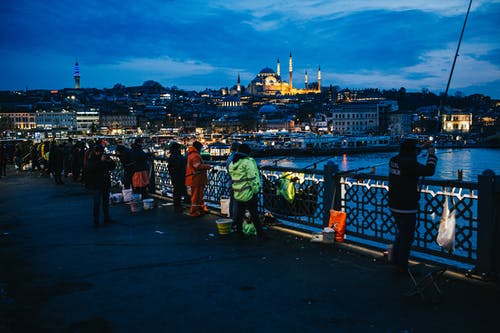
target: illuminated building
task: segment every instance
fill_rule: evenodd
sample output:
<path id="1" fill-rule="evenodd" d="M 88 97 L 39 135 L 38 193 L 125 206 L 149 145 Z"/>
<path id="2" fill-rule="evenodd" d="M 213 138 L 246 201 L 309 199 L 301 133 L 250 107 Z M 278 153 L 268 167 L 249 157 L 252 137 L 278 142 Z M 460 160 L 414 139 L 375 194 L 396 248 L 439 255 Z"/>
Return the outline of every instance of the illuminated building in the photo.
<path id="1" fill-rule="evenodd" d="M 451 133 L 468 133 L 472 125 L 472 113 L 453 113 L 451 114 L 442 114 L 442 121 L 443 127 L 441 131 Z"/>
<path id="2" fill-rule="evenodd" d="M 291 95 L 313 93 L 321 93 L 321 76 L 320 67 L 318 67 L 318 82 L 309 84 L 307 72 L 306 70 L 304 79 L 305 89 L 293 88 L 293 61 L 292 54 L 290 51 L 289 62 L 289 81 L 287 82 L 282 79 L 280 61 L 278 57 L 276 68 L 276 72 L 272 69 L 268 67 L 263 68 L 250 83 L 247 88 L 248 92 L 253 95 Z"/>

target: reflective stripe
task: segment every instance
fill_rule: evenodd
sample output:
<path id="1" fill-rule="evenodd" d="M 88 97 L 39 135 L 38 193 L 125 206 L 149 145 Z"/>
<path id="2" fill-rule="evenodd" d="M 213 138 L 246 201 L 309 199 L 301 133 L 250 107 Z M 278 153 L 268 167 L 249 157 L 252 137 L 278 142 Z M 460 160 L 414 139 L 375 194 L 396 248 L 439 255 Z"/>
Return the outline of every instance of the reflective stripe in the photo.
<path id="1" fill-rule="evenodd" d="M 251 177 L 253 178 L 244 178 L 237 180 L 238 179 L 233 179 L 234 184 L 235 183 L 239 182 L 252 181 L 256 179 L 256 177 Z"/>
<path id="2" fill-rule="evenodd" d="M 245 186 L 241 188 L 237 189 L 239 188 L 234 188 L 233 186 L 233 191 L 236 192 L 240 192 L 246 190 L 251 189 L 251 186 L 247 185 L 248 186 Z"/>
<path id="3" fill-rule="evenodd" d="M 417 213 L 418 211 L 417 209 L 413 210 L 402 210 L 389 207 L 391 208 L 389 209 L 393 212 L 403 214 L 410 214 Z"/>

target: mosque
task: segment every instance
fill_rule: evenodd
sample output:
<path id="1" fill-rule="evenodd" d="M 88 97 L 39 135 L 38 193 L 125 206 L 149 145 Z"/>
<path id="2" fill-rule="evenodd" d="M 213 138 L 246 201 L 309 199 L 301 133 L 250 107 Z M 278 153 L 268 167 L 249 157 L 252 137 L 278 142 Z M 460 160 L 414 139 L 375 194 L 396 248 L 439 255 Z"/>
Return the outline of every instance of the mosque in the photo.
<path id="1" fill-rule="evenodd" d="M 313 93 L 321 93 L 321 70 L 318 66 L 317 81 L 309 84 L 307 70 L 304 75 L 304 88 L 298 88 L 293 85 L 293 63 L 292 54 L 290 51 L 289 64 L 289 82 L 284 81 L 281 74 L 280 62 L 278 58 L 277 63 L 276 72 L 272 69 L 268 67 L 262 69 L 254 79 L 250 83 L 247 88 L 247 92 L 252 95 L 275 95 L 279 94 L 284 95 L 291 95 Z M 238 76 L 238 82 L 237 89 L 238 95 L 241 91 L 239 74 Z"/>

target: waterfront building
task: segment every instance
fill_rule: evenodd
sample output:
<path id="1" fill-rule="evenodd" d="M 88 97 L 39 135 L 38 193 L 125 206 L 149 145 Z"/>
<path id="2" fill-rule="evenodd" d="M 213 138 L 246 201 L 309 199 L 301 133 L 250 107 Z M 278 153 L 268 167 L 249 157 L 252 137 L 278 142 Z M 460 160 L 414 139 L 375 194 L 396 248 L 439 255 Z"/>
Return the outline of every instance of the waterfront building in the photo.
<path id="1" fill-rule="evenodd" d="M 99 109 L 95 108 L 91 108 L 87 109 L 84 109 L 76 111 L 76 123 L 77 131 L 84 132 L 84 133 L 88 131 L 93 127 L 91 126 L 97 126 L 99 123 Z"/>
<path id="2" fill-rule="evenodd" d="M 442 131 L 446 133 L 457 133 L 464 134 L 469 133 L 472 126 L 472 113 L 468 113 L 452 112 L 454 113 L 442 114 Z"/>
<path id="3" fill-rule="evenodd" d="M 58 111 L 52 110 L 37 110 L 35 114 L 36 129 L 48 130 L 57 129 L 77 129 L 76 112 L 72 111 L 68 111 L 63 109 Z"/>
<path id="4" fill-rule="evenodd" d="M 389 113 L 397 110 L 397 102 L 383 99 L 374 99 L 372 100 L 357 100 L 349 102 L 345 102 L 333 105 L 330 110 L 331 116 L 332 131 L 337 134 L 346 135 L 360 135 L 372 133 L 386 133 L 389 121 Z"/>
<path id="5" fill-rule="evenodd" d="M 8 112 L 1 113 L 1 118 L 10 118 L 11 128 L 15 130 L 28 130 L 36 128 L 36 115 L 34 111 L 28 110 L 22 110 L 24 111 Z"/>
<path id="6" fill-rule="evenodd" d="M 108 133 L 106 134 L 121 134 L 125 131 L 137 128 L 137 118 L 135 115 L 127 114 L 100 114 L 99 126 L 102 128 L 106 128 Z"/>

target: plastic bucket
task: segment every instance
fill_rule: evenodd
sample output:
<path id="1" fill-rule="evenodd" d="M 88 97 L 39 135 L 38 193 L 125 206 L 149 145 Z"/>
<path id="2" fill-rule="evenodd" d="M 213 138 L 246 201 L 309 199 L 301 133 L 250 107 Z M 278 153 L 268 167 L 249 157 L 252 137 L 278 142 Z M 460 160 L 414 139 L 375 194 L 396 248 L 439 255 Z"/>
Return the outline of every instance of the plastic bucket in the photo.
<path id="1" fill-rule="evenodd" d="M 147 198 L 149 199 L 144 199 L 143 202 L 143 206 L 144 210 L 148 210 L 153 208 L 154 200 L 155 199 Z"/>
<path id="2" fill-rule="evenodd" d="M 220 205 L 221 215 L 228 216 L 229 216 L 229 212 L 230 200 L 228 197 L 221 197 L 220 201 Z"/>
<path id="3" fill-rule="evenodd" d="M 216 222 L 219 234 L 222 235 L 226 235 L 230 233 L 231 232 L 231 228 L 233 221 L 232 219 L 222 218 L 221 219 L 217 219 Z"/>
<path id="4" fill-rule="evenodd" d="M 335 234 L 334 229 L 326 227 L 328 228 L 324 228 L 322 233 L 323 237 L 323 243 L 327 243 L 330 244 L 334 243 L 335 239 Z"/>
<path id="5" fill-rule="evenodd" d="M 142 202 L 140 201 L 131 201 L 127 204 L 129 204 L 131 211 L 132 212 L 138 212 L 142 210 Z"/>

